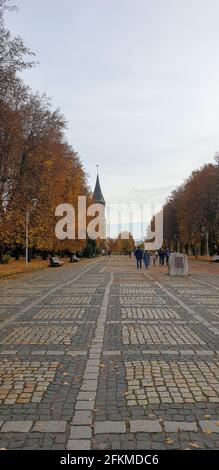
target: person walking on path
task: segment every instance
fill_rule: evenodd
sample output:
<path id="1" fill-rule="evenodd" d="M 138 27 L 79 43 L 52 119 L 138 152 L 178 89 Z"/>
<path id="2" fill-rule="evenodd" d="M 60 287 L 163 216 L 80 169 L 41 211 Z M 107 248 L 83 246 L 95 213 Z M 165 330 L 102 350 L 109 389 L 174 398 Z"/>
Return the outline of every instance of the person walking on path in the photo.
<path id="1" fill-rule="evenodd" d="M 144 260 L 145 268 L 149 269 L 148 268 L 148 267 L 150 264 L 150 255 L 146 249 L 144 252 L 143 258 Z"/>
<path id="2" fill-rule="evenodd" d="M 169 257 L 170 253 L 169 248 L 166 248 L 165 253 L 166 263 L 166 267 L 168 265 L 169 261 Z"/>
<path id="3" fill-rule="evenodd" d="M 137 269 L 142 268 L 142 260 L 143 254 L 141 249 L 140 248 L 139 246 L 135 251 L 135 255 L 137 263 Z"/>
<path id="4" fill-rule="evenodd" d="M 153 266 L 156 266 L 157 257 L 158 257 L 157 251 L 155 252 L 153 252 L 152 255 Z"/>
<path id="5" fill-rule="evenodd" d="M 158 249 L 159 263 L 159 264 L 163 266 L 164 264 L 164 260 L 165 254 L 163 249 L 162 247 L 159 251 Z"/>
<path id="6" fill-rule="evenodd" d="M 129 251 L 129 258 L 131 258 L 131 251 Z"/>

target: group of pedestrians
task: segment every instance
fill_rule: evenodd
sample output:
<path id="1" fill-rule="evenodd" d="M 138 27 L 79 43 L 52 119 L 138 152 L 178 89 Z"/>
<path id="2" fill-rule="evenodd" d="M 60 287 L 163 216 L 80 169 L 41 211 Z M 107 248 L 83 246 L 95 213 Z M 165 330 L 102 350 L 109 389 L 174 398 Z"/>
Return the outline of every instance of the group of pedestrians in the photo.
<path id="1" fill-rule="evenodd" d="M 142 250 L 139 246 L 135 251 L 135 255 L 137 263 L 137 268 L 140 269 L 142 268 L 142 261 L 143 259 L 146 268 L 148 269 L 148 268 L 150 264 L 150 253 L 146 250 Z"/>
<path id="2" fill-rule="evenodd" d="M 150 253 L 146 250 L 144 250 L 139 247 L 138 246 L 134 253 L 136 258 L 137 265 L 137 269 L 141 269 L 142 267 L 142 261 L 143 261 L 146 268 L 148 269 L 152 260 L 153 265 L 155 266 L 158 264 L 164 266 L 164 265 L 168 265 L 170 252 L 168 247 L 165 250 L 162 248 L 157 251 Z"/>

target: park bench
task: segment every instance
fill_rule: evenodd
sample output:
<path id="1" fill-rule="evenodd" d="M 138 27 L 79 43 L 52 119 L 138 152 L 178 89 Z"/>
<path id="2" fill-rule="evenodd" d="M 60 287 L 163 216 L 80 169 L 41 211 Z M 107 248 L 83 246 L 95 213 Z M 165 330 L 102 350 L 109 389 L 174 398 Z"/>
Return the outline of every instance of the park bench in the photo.
<path id="1" fill-rule="evenodd" d="M 58 267 L 63 265 L 64 263 L 61 261 L 60 261 L 58 257 L 50 257 L 50 267 Z"/>

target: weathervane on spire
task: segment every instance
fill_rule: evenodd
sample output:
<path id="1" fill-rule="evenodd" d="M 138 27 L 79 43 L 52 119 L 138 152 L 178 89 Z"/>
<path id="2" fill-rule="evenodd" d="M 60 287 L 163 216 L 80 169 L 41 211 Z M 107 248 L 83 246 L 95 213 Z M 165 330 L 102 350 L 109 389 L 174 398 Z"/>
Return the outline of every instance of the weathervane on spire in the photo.
<path id="1" fill-rule="evenodd" d="M 98 164 L 96 165 L 97 171 L 97 176 L 98 174 L 99 164 L 98 166 Z"/>

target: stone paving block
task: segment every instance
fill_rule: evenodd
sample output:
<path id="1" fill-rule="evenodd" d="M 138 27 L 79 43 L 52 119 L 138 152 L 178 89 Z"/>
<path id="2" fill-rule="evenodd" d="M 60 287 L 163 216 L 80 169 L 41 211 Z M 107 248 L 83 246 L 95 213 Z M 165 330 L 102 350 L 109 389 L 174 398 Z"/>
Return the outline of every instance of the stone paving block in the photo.
<path id="1" fill-rule="evenodd" d="M 94 433 L 97 434 L 112 434 L 117 433 L 119 434 L 124 433 L 126 432 L 126 428 L 125 421 L 104 421 L 100 422 L 96 422 L 94 426 Z"/>
<path id="2" fill-rule="evenodd" d="M 49 355 L 53 356 L 53 355 L 57 356 L 61 356 L 65 354 L 65 351 L 63 350 L 47 350 L 46 354 Z"/>
<path id="3" fill-rule="evenodd" d="M 95 391 L 97 388 L 97 382 L 98 384 L 97 380 L 84 380 L 81 387 L 81 391 Z"/>
<path id="4" fill-rule="evenodd" d="M 94 408 L 94 406 L 95 402 L 91 400 L 92 401 L 87 401 L 83 400 L 85 401 L 78 400 L 76 403 L 75 408 L 77 410 L 93 410 Z"/>
<path id="5" fill-rule="evenodd" d="M 76 424 L 80 425 L 88 425 L 92 423 L 92 414 L 91 410 L 77 410 L 74 415 L 72 422 L 75 426 Z"/>
<path id="6" fill-rule="evenodd" d="M 3 426 L 1 430 L 1 432 L 9 433 L 13 432 L 20 433 L 25 433 L 29 432 L 33 424 L 33 422 L 31 421 L 6 421 Z"/>
<path id="7" fill-rule="evenodd" d="M 201 420 L 200 419 L 199 424 L 203 432 L 210 431 L 213 433 L 219 433 L 219 420 Z"/>
<path id="8" fill-rule="evenodd" d="M 83 379 L 86 380 L 92 380 L 96 379 L 96 374 L 85 372 L 83 376 Z"/>
<path id="9" fill-rule="evenodd" d="M 194 432 L 198 432 L 198 428 L 196 422 L 177 421 L 164 421 L 164 423 L 163 424 L 166 432 L 174 432 L 183 431 Z"/>
<path id="10" fill-rule="evenodd" d="M 180 353 L 178 351 L 174 350 L 163 350 L 162 349 L 161 354 L 172 355 L 177 355 Z"/>
<path id="11" fill-rule="evenodd" d="M 103 351 L 103 355 L 108 356 L 119 356 L 121 355 L 121 351 L 117 350 L 113 351 Z"/>
<path id="12" fill-rule="evenodd" d="M 66 429 L 66 421 L 45 421 L 41 420 L 43 421 L 36 421 L 36 422 L 33 429 L 34 432 L 51 433 L 64 433 Z"/>
<path id="13" fill-rule="evenodd" d="M 5 356 L 11 355 L 15 355 L 17 354 L 17 350 L 4 350 L 0 352 L 0 355 L 7 355 Z"/>
<path id="14" fill-rule="evenodd" d="M 77 400 L 94 400 L 96 396 L 96 392 L 90 391 L 80 391 L 77 396 Z"/>
<path id="15" fill-rule="evenodd" d="M 197 355 L 206 356 L 212 356 L 214 355 L 214 351 L 210 350 L 195 350 L 195 352 Z"/>
<path id="16" fill-rule="evenodd" d="M 162 352 L 159 350 L 143 350 L 142 353 L 145 354 L 150 354 L 148 355 L 155 354 L 153 355 L 158 355 Z"/>
<path id="17" fill-rule="evenodd" d="M 90 439 L 92 435 L 92 431 L 91 427 L 85 425 L 83 426 L 77 425 L 79 426 L 71 426 L 69 439 Z"/>
<path id="18" fill-rule="evenodd" d="M 67 450 L 90 450 L 91 448 L 91 444 L 90 440 L 82 440 L 77 439 L 79 440 L 69 440 L 67 444 Z"/>
<path id="19" fill-rule="evenodd" d="M 87 363 L 87 367 L 86 365 L 87 369 L 89 366 L 90 368 L 94 367 L 98 367 L 99 363 L 99 360 L 93 359 L 88 359 Z"/>
<path id="20" fill-rule="evenodd" d="M 68 351 L 67 354 L 68 355 L 75 357 L 78 356 L 85 356 L 87 355 L 87 351 Z"/>
<path id="21" fill-rule="evenodd" d="M 180 355 L 186 356 L 187 355 L 194 355 L 194 351 L 192 350 L 180 350 Z"/>
<path id="22" fill-rule="evenodd" d="M 4 421 L 0 421 L 0 430 L 2 426 L 3 425 Z"/>
<path id="23" fill-rule="evenodd" d="M 143 432 L 150 433 L 157 433 L 162 432 L 162 429 L 160 424 L 158 420 L 131 420 L 129 421 L 130 425 L 130 432 L 133 433 Z"/>
<path id="24" fill-rule="evenodd" d="M 34 350 L 29 354 L 34 355 L 45 355 L 46 354 L 46 350 Z"/>
<path id="25" fill-rule="evenodd" d="M 85 373 L 87 373 L 98 374 L 99 370 L 99 367 L 87 367 L 86 365 Z M 97 362 L 100 363 L 100 361 Z"/>

